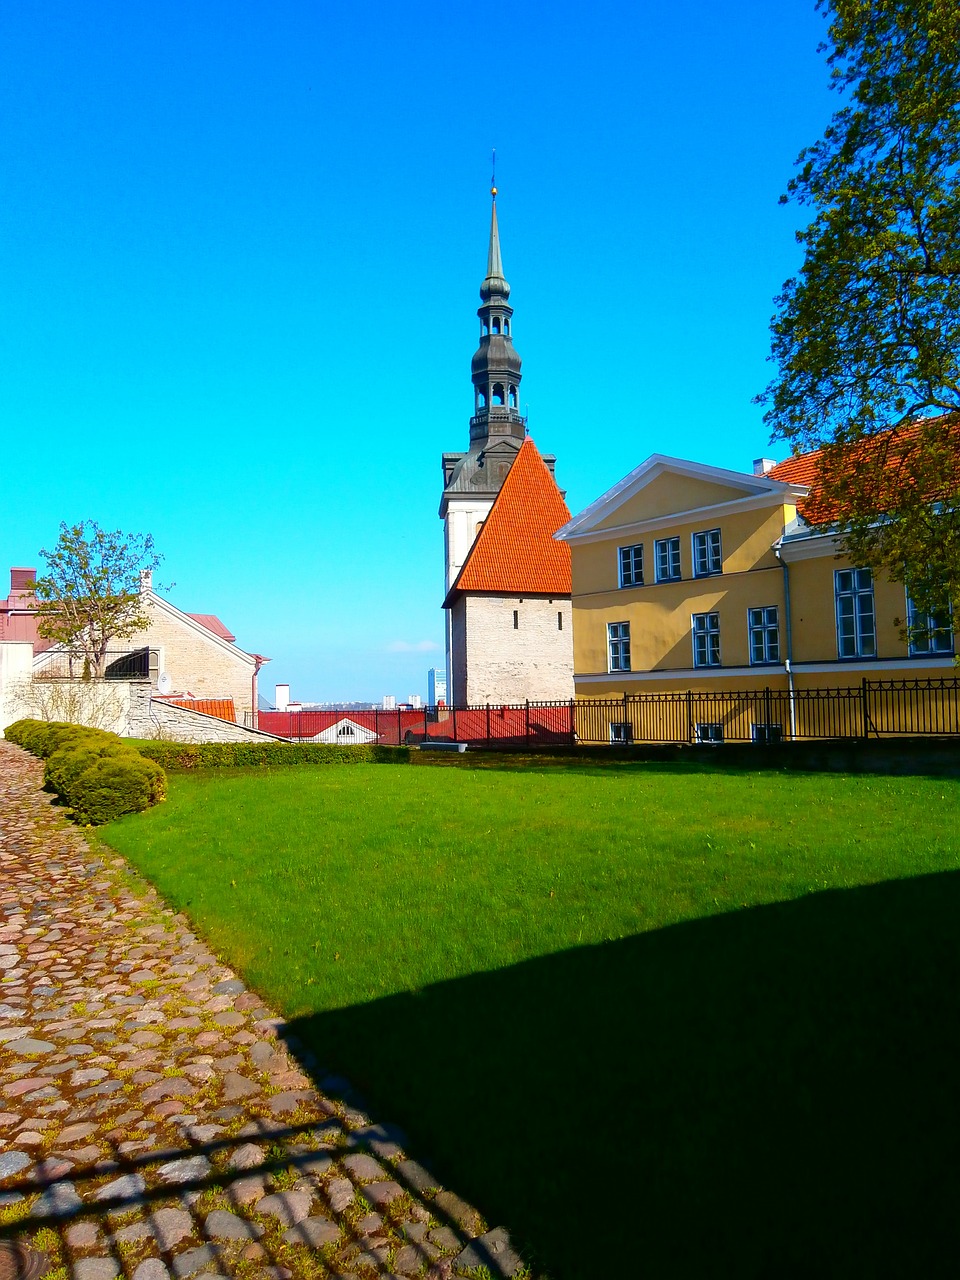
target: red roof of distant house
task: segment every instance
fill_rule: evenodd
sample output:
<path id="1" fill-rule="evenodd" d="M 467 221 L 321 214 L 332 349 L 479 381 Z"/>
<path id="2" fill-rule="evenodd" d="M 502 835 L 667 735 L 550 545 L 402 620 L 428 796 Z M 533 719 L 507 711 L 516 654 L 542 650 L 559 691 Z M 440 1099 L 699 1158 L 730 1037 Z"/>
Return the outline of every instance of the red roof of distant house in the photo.
<path id="1" fill-rule="evenodd" d="M 911 469 L 903 464 L 923 432 L 943 421 L 946 429 L 957 435 L 959 429 L 956 423 L 951 424 L 943 419 L 930 419 L 912 426 L 879 433 L 850 445 L 847 450 L 844 464 L 864 471 L 875 470 L 877 477 L 890 477 L 893 481 L 901 469 L 910 483 Z M 838 513 L 836 505 L 823 500 L 819 492 L 821 462 L 825 451 L 819 450 L 794 456 L 775 466 L 767 473 L 770 478 L 787 483 L 804 485 L 810 488 L 810 495 L 798 503 L 799 514 L 811 524 L 827 524 L 836 520 Z M 878 499 L 891 498 L 895 501 L 896 482 L 888 490 L 882 481 L 876 486 Z M 957 478 L 944 476 L 948 489 L 952 489 L 951 481 Z"/>
<path id="2" fill-rule="evenodd" d="M 528 594 L 563 596 L 572 594 L 569 544 L 554 541 L 553 535 L 571 516 L 554 479 L 530 438 L 523 443 L 447 599 L 457 592 L 487 592 L 511 595 Z"/>
<path id="3" fill-rule="evenodd" d="M 194 613 L 190 613 L 186 615 L 217 636 L 234 644 L 236 637 L 227 628 L 217 616 L 208 614 Z"/>
<path id="4" fill-rule="evenodd" d="M 237 723 L 235 707 L 233 699 L 192 699 L 169 696 L 158 696 L 156 700 L 195 711 L 233 723 Z"/>

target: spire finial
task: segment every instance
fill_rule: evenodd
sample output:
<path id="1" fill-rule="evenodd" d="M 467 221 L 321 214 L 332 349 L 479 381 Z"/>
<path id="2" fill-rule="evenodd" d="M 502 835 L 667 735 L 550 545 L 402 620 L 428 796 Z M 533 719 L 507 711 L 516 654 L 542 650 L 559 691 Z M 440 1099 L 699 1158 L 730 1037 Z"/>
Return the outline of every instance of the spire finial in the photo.
<path id="1" fill-rule="evenodd" d="M 495 203 L 497 194 L 497 190 L 495 174 L 496 154 L 495 147 L 492 150 L 492 164 L 491 187 L 491 195 Z"/>

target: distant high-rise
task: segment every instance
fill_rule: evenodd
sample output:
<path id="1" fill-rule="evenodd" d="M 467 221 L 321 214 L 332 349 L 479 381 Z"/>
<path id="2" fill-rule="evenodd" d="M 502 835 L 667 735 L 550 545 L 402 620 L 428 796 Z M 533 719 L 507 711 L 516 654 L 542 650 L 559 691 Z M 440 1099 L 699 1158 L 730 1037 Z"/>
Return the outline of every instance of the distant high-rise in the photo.
<path id="1" fill-rule="evenodd" d="M 427 701 L 429 706 L 436 706 L 447 701 L 447 679 L 446 670 L 433 668 L 428 671 L 427 677 L 428 681 L 428 692 Z"/>

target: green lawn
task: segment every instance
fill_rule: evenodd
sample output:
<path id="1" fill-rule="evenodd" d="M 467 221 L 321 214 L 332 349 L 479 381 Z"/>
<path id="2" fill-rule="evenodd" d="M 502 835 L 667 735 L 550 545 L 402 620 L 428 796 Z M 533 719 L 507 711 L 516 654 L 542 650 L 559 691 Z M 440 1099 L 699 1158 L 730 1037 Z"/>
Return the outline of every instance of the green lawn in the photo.
<path id="1" fill-rule="evenodd" d="M 372 766 L 173 775 L 168 804 L 109 826 L 103 833 L 287 1016 L 327 1063 L 365 1089 L 381 1116 L 401 1122 L 450 1183 L 511 1229 L 555 1280 L 614 1276 L 918 1275 L 946 1250 L 958 1251 L 955 1068 L 960 1059 L 960 843 L 956 838 L 960 788 L 953 780 L 732 772 L 637 765 L 520 771 Z"/>

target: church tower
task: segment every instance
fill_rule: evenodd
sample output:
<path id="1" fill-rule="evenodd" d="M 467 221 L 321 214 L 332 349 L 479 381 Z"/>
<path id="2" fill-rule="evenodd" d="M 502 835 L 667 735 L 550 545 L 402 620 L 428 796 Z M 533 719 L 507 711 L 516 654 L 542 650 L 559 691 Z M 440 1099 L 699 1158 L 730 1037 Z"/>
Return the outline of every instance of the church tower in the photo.
<path id="1" fill-rule="evenodd" d="M 470 364 L 475 406 L 469 425 L 469 450 L 442 454 L 443 490 L 439 513 L 445 528 L 445 566 L 446 652 L 449 698 L 452 705 L 465 705 L 471 692 L 477 697 L 478 689 L 466 676 L 464 635 L 454 603 L 464 594 L 457 587 L 480 533 L 527 437 L 527 421 L 520 411 L 521 360 L 513 345 L 513 309 L 510 304 L 510 287 L 503 273 L 496 203 L 497 189 L 493 187 L 487 270 L 480 288 L 481 305 L 477 313 L 480 324 L 479 346 Z M 556 489 L 554 478 L 555 456 L 535 454 L 548 488 Z M 516 681 L 512 691 L 503 690 L 500 701 L 556 696 L 540 692 L 516 693 Z M 513 508 L 524 501 L 520 491 L 511 498 Z"/>

